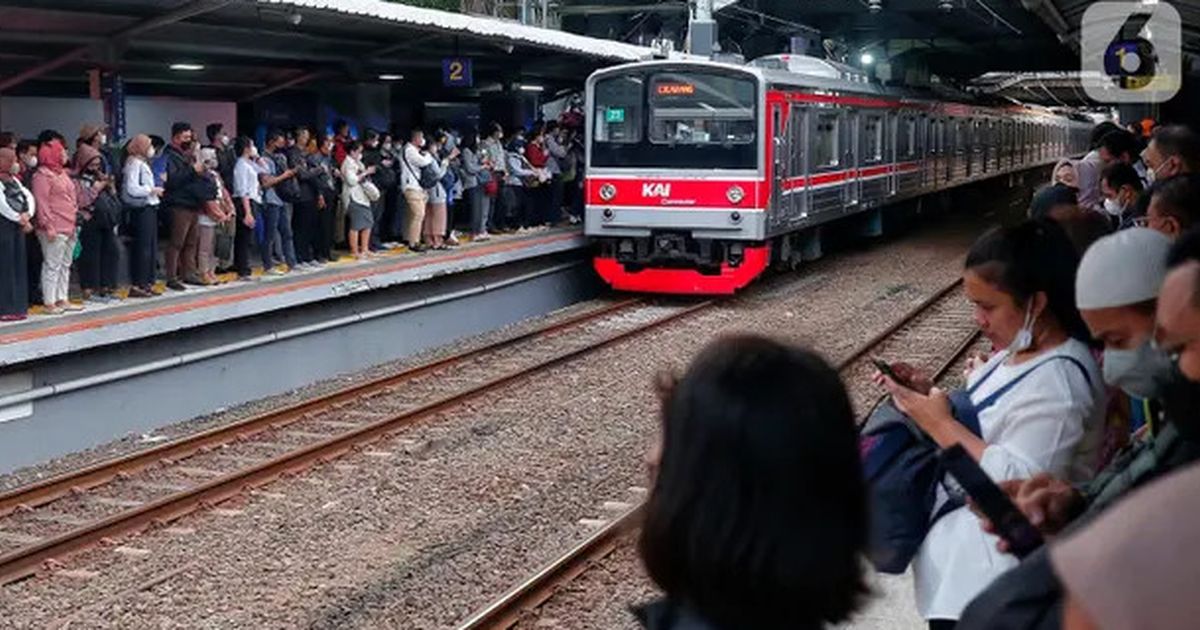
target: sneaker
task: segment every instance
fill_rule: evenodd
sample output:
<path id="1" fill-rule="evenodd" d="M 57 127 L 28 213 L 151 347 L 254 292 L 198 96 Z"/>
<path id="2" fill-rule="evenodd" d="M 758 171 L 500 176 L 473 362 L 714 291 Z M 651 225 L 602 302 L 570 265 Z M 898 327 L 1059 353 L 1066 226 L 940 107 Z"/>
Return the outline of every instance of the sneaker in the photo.
<path id="1" fill-rule="evenodd" d="M 409 247 L 410 252 L 419 253 L 427 251 L 430 248 L 426 245 L 422 244 L 417 244 Z"/>
<path id="2" fill-rule="evenodd" d="M 576 225 L 580 223 L 580 219 L 578 216 L 572 215 L 571 215 L 568 220 L 569 224 L 572 225 Z"/>
<path id="3" fill-rule="evenodd" d="M 189 276 L 183 279 L 183 283 L 187 285 L 198 286 L 206 286 L 203 279 L 195 276 Z"/>
<path id="4" fill-rule="evenodd" d="M 492 238 L 490 234 L 486 231 L 485 231 L 476 235 L 473 239 L 474 241 L 483 242 L 490 240 Z"/>
<path id="5" fill-rule="evenodd" d="M 85 310 L 84 305 L 71 302 L 67 302 L 62 308 L 66 311 L 73 312 L 77 312 Z"/>
<path id="6" fill-rule="evenodd" d="M 461 244 L 459 237 L 460 235 L 457 230 L 452 230 L 449 236 L 446 240 L 446 244 L 453 246 L 457 246 Z"/>
<path id="7" fill-rule="evenodd" d="M 49 316 L 60 315 L 64 313 L 66 309 L 56 305 L 44 306 L 44 314 Z"/>
<path id="8" fill-rule="evenodd" d="M 183 283 L 176 279 L 172 279 L 166 283 L 166 287 L 174 291 L 182 292 L 187 290 L 187 287 Z"/>
<path id="9" fill-rule="evenodd" d="M 128 296 L 131 298 L 148 298 L 153 297 L 153 293 L 141 287 L 132 286 L 129 290 Z"/>
<path id="10" fill-rule="evenodd" d="M 252 282 L 256 279 L 251 275 L 240 275 L 237 279 L 238 282 Z"/>
<path id="11" fill-rule="evenodd" d="M 285 275 L 285 273 L 276 268 L 272 268 L 263 272 L 263 276 L 269 276 L 276 277 Z"/>

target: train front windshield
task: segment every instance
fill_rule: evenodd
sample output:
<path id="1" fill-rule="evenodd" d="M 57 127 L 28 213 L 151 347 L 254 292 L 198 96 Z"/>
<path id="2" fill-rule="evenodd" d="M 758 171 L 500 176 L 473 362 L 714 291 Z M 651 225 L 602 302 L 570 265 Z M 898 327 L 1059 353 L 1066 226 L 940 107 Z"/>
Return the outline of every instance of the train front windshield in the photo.
<path id="1" fill-rule="evenodd" d="M 748 76 L 701 71 L 650 70 L 603 78 L 595 82 L 593 96 L 593 124 L 591 165 L 595 167 L 618 167 L 684 169 L 756 169 L 758 150 L 757 90 L 755 81 Z"/>

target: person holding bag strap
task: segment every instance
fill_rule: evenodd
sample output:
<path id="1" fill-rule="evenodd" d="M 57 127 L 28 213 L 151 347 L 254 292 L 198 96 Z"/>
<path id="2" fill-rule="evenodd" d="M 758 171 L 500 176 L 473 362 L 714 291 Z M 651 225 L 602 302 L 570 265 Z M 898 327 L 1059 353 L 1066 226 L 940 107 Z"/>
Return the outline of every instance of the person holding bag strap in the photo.
<path id="1" fill-rule="evenodd" d="M 934 386 L 927 376 L 902 364 L 895 367 L 899 378 L 907 381 L 907 387 L 884 375 L 876 376 L 892 395 L 893 404 L 941 449 L 960 443 L 994 481 L 1028 477 L 1044 471 L 1082 482 L 1094 473 L 1102 428 L 1103 398 L 1102 379 L 1089 345 L 1091 337 L 1074 304 L 1074 274 L 1079 261 L 1065 232 L 1054 222 L 1029 221 L 1014 227 L 993 230 L 977 240 L 968 254 L 963 275 L 965 294 L 975 306 L 975 320 L 994 347 L 1004 348 L 969 374 L 967 395 L 978 420 L 978 435 L 955 417 L 949 395 Z M 951 510 L 931 526 L 913 562 L 918 610 L 933 628 L 952 628 L 968 602 L 1018 560 L 997 550 L 995 537 L 982 531 L 978 517 L 963 506 Z M 953 500 L 943 487 L 938 490 L 937 505 Z"/>

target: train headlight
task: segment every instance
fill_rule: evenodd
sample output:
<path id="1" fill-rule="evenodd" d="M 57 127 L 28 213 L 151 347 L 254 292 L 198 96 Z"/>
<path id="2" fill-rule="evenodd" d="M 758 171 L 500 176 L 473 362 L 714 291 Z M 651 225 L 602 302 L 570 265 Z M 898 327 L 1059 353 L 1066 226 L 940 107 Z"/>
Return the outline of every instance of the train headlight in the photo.
<path id="1" fill-rule="evenodd" d="M 600 197 L 603 201 L 610 201 L 615 198 L 617 191 L 616 187 L 610 183 L 605 183 L 600 188 L 598 192 Z"/>
<path id="2" fill-rule="evenodd" d="M 731 223 L 735 225 L 739 224 L 742 220 L 742 216 L 739 212 L 735 211 L 730 214 L 730 219 Z"/>
<path id="3" fill-rule="evenodd" d="M 727 189 L 726 195 L 729 202 L 733 204 L 739 204 L 745 197 L 745 192 L 741 186 L 735 185 Z"/>

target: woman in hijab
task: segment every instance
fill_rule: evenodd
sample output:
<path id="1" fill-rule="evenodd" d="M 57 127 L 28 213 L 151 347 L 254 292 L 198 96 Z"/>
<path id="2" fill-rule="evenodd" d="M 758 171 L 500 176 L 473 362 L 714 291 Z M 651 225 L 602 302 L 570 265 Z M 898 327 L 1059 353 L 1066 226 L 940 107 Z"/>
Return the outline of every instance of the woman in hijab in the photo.
<path id="1" fill-rule="evenodd" d="M 54 139 L 41 145 L 38 152 L 38 168 L 32 179 L 32 190 L 38 210 L 36 216 L 37 234 L 43 250 L 42 281 L 43 301 L 48 314 L 54 315 L 69 311 L 82 310 L 83 306 L 72 305 L 68 299 L 70 271 L 76 240 L 76 222 L 78 210 L 75 184 L 64 166 L 67 160 L 66 150 L 61 140 Z"/>

